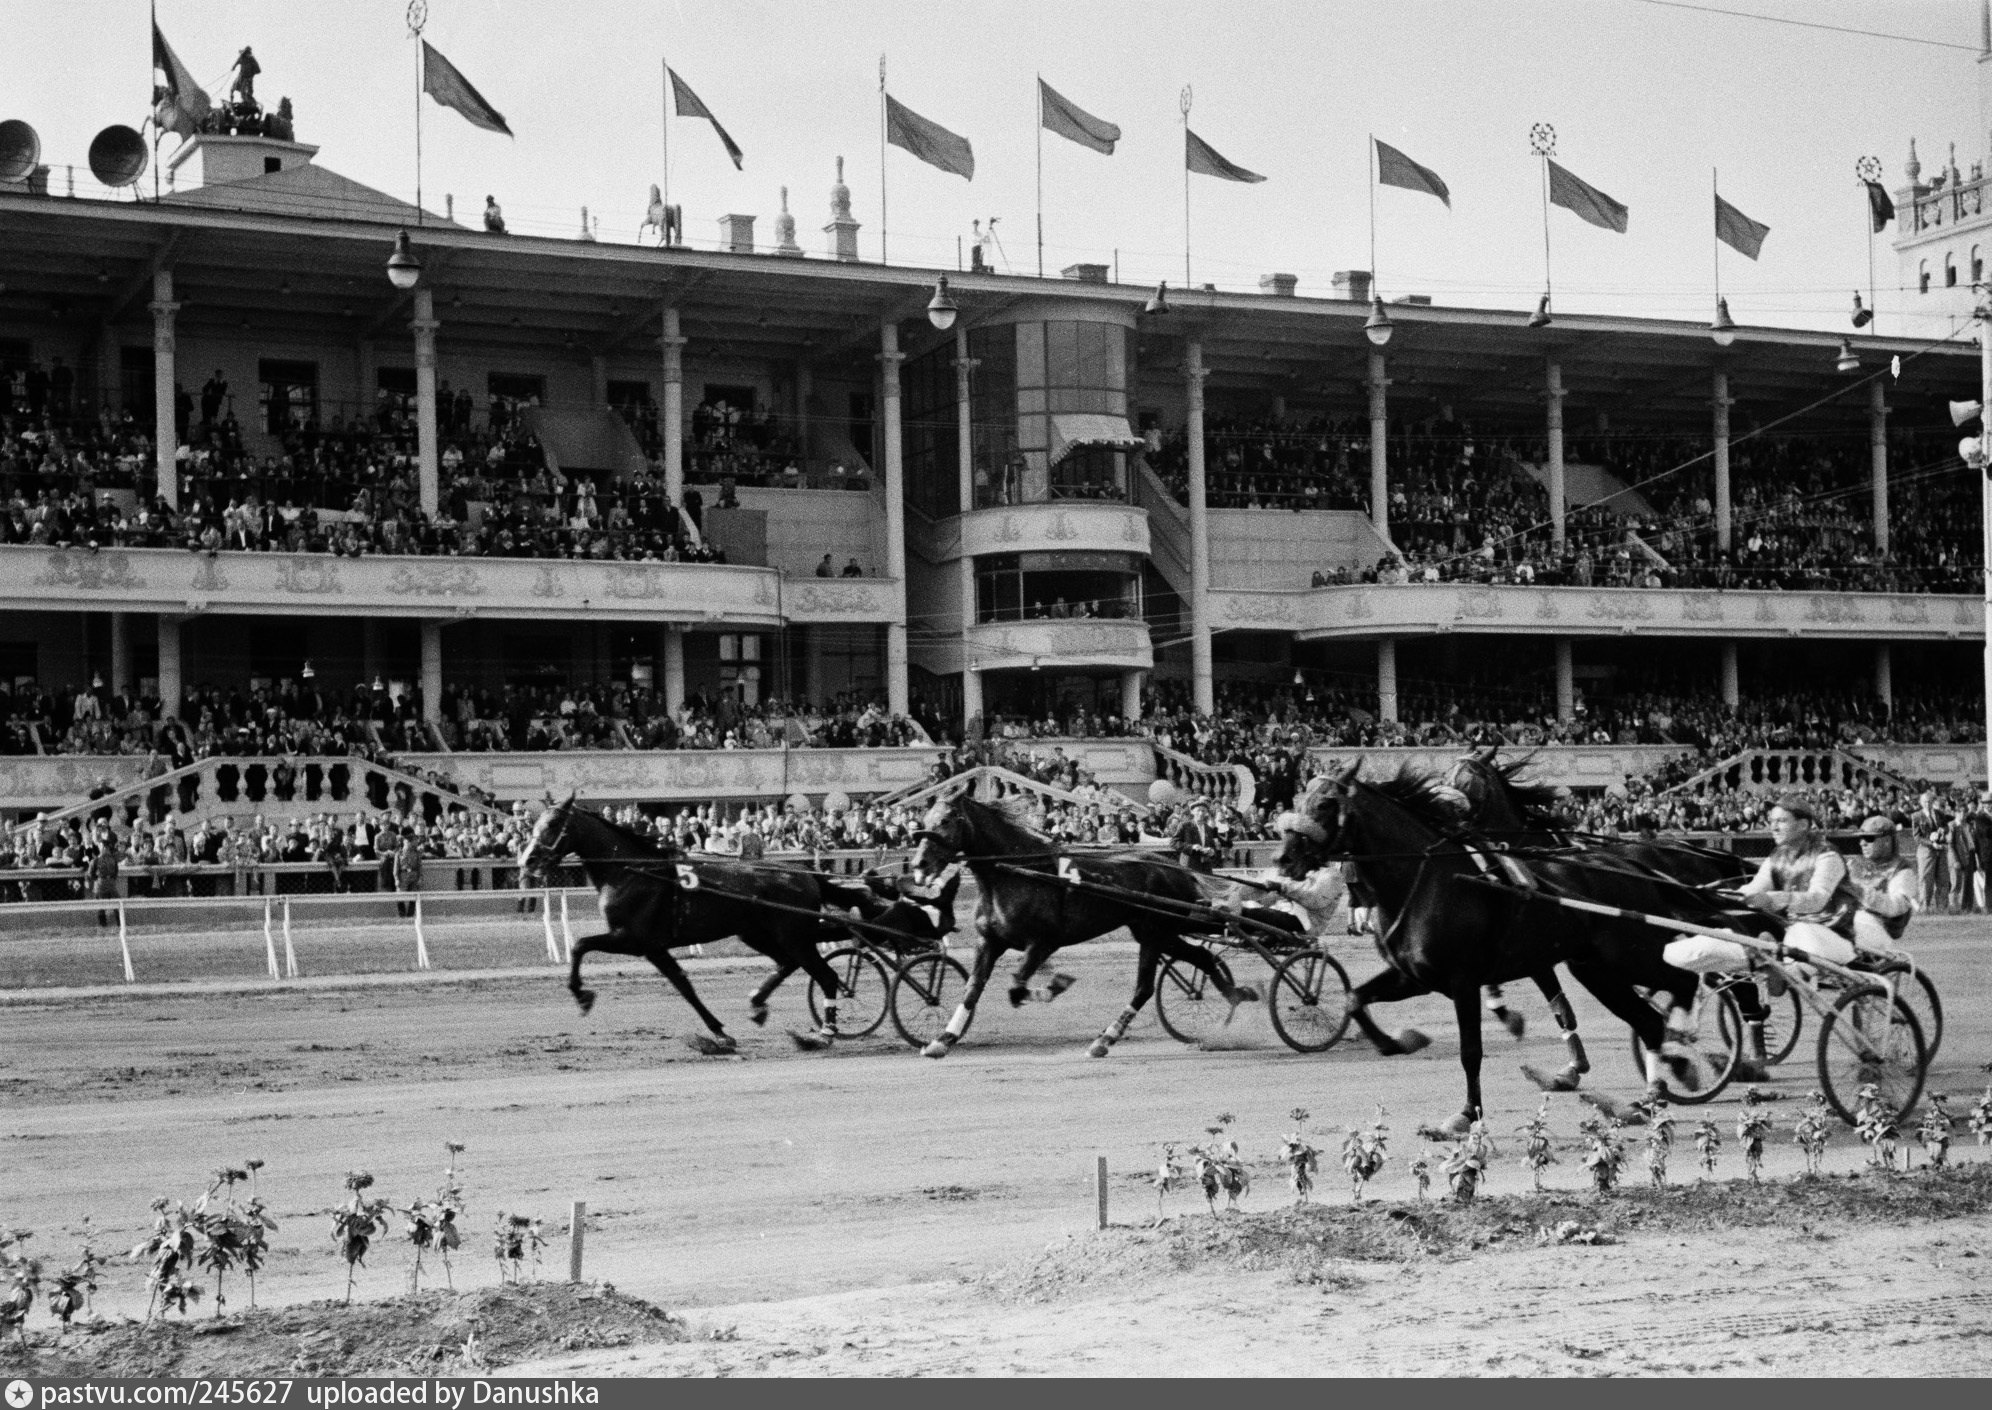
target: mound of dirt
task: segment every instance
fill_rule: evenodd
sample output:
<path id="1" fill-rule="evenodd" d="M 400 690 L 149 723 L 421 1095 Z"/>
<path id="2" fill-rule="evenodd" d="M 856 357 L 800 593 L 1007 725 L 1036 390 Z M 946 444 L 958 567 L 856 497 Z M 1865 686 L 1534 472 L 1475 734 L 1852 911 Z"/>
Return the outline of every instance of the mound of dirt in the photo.
<path id="1" fill-rule="evenodd" d="M 1957 1218 L 1992 1210 L 1992 1162 L 1894 1175 L 1876 1172 L 1765 1183 L 1737 1180 L 1669 1186 L 1627 1186 L 1608 1196 L 1562 1191 L 1483 1197 L 1465 1206 L 1446 1201 L 1289 1206 L 1268 1212 L 1183 1213 L 1151 1228 L 1120 1228 L 1056 1243 L 1034 1258 L 982 1280 L 998 1296 L 1030 1302 L 1048 1301 L 1115 1281 L 1185 1273 L 1204 1265 L 1286 1273 L 1304 1284 L 1336 1280 L 1335 1263 L 1403 1262 L 1549 1244 L 1611 1244 L 1631 1234 L 1709 1233 L 1732 1229 L 1775 1229 L 1826 1239 L 1849 1226 Z"/>
<path id="2" fill-rule="evenodd" d="M 0 1347 L 0 1378 L 14 1375 L 48 1377 L 173 1377 L 462 1375 L 573 1351 L 683 1340 L 690 1335 L 681 1320 L 660 1307 L 617 1292 L 611 1285 L 533 1283 L 461 1292 L 437 1291 L 365 1303 L 320 1302 L 246 1312 L 226 1317 L 83 1324 L 62 1335 L 50 1328 L 32 1332 L 26 1354 L 14 1341 Z"/>

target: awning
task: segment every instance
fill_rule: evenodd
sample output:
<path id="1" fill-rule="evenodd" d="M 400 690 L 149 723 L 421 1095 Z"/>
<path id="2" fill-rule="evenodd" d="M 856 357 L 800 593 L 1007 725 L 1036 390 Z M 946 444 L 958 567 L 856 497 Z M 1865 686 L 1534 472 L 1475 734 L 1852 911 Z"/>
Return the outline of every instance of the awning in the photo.
<path id="1" fill-rule="evenodd" d="M 647 471 L 647 460 L 624 419 L 612 409 L 558 410 L 536 407 L 525 410 L 522 420 L 539 442 L 550 467 L 557 473 L 607 472 L 622 480 Z"/>
<path id="2" fill-rule="evenodd" d="M 1146 449 L 1146 439 L 1133 432 L 1125 417 L 1095 413 L 1060 413 L 1050 416 L 1050 464 L 1055 466 L 1075 450 L 1088 446 L 1101 446 L 1131 450 Z"/>

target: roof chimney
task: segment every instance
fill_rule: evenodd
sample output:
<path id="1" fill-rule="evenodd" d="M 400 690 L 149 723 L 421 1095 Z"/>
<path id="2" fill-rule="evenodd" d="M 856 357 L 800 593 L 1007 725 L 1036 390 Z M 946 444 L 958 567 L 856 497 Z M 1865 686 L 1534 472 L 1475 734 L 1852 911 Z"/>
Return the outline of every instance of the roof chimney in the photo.
<path id="1" fill-rule="evenodd" d="M 1297 285 L 1297 276 L 1283 273 L 1272 273 L 1260 276 L 1259 286 L 1263 294 L 1280 297 L 1294 297 Z"/>
<path id="2" fill-rule="evenodd" d="M 1371 296 L 1371 272 L 1362 270 L 1336 271 L 1332 278 L 1335 297 L 1356 302 L 1368 302 Z"/>
<path id="3" fill-rule="evenodd" d="M 1102 284 L 1108 283 L 1108 266 L 1104 264 L 1086 263 L 1075 263 L 1064 268 L 1061 272 L 1063 279 Z"/>

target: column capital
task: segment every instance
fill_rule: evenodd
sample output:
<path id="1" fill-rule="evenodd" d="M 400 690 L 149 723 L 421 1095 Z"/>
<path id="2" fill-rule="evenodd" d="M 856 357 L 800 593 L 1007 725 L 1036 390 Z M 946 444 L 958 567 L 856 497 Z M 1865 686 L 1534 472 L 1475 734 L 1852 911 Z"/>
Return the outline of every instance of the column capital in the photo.
<path id="1" fill-rule="evenodd" d="M 1199 384 L 1210 376 L 1212 369 L 1199 365 L 1186 365 L 1183 370 L 1186 381 Z"/>
<path id="2" fill-rule="evenodd" d="M 875 354 L 875 359 L 890 370 L 896 371 L 897 367 L 906 360 L 906 354 L 894 349 Z"/>
<path id="3" fill-rule="evenodd" d="M 424 335 L 433 336 L 435 332 L 443 326 L 441 321 L 432 317 L 411 319 L 408 326 L 418 337 Z"/>
<path id="4" fill-rule="evenodd" d="M 170 317 L 184 306 L 181 302 L 169 300 L 155 300 L 149 302 L 147 306 L 156 317 L 164 316 Z"/>
<path id="5" fill-rule="evenodd" d="M 952 365 L 959 373 L 968 374 L 976 370 L 982 364 L 980 359 L 964 357 L 952 359 Z"/>
<path id="6" fill-rule="evenodd" d="M 659 345 L 666 349 L 682 349 L 689 341 L 686 337 L 675 335 L 663 335 L 658 340 Z"/>

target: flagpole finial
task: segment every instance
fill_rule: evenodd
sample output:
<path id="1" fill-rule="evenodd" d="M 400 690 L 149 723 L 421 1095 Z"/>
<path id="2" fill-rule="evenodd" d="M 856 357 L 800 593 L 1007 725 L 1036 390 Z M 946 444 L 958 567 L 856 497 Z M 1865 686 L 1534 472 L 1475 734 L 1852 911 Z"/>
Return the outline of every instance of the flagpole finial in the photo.
<path id="1" fill-rule="evenodd" d="M 1553 126 L 1545 122 L 1540 122 L 1533 125 L 1530 131 L 1530 146 L 1533 153 L 1543 157 L 1554 156 L 1556 149 L 1556 134 Z"/>
<path id="2" fill-rule="evenodd" d="M 1179 108 L 1186 122 L 1192 107 L 1193 97 L 1192 85 L 1185 84 L 1181 90 L 1179 97 Z"/>
<path id="3" fill-rule="evenodd" d="M 410 37 L 420 37 L 426 25 L 428 10 L 426 0 L 410 0 L 405 12 L 405 17 Z"/>

